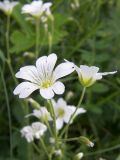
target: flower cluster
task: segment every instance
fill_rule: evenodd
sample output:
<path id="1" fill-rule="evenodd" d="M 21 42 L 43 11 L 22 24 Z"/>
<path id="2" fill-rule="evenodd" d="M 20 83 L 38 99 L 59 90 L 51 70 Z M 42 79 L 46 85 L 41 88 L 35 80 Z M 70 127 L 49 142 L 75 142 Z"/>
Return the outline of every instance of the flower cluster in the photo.
<path id="1" fill-rule="evenodd" d="M 29 126 L 24 127 L 21 131 L 22 134 L 27 140 L 29 142 L 33 141 L 33 137 L 38 138 L 36 135 L 38 135 L 38 132 L 41 133 L 41 132 L 44 133 L 43 131 L 43 127 L 41 126 L 45 126 L 44 125 L 43 123 L 48 124 L 48 121 L 53 121 L 53 120 L 50 114 L 46 108 L 46 107 L 41 106 L 39 109 L 35 109 L 34 108 L 33 113 L 26 115 L 26 119 L 27 118 L 31 116 L 33 116 L 39 119 L 42 123 L 39 123 L 37 122 L 32 124 L 32 126 L 33 127 Z M 59 98 L 57 102 L 54 100 L 52 100 L 52 103 L 54 110 L 56 118 L 56 124 L 57 130 L 61 129 L 63 127 L 64 123 L 68 123 L 72 115 L 75 112 L 75 108 L 77 107 L 73 106 L 67 105 L 66 101 L 63 98 Z M 74 118 L 79 114 L 85 113 L 86 111 L 85 109 L 81 108 L 79 108 L 76 113 Z M 40 129 L 35 129 L 36 126 L 38 128 Z M 71 124 L 73 121 L 72 119 Z M 37 125 L 34 125 L 35 123 Z M 40 134 L 39 136 L 40 139 Z M 35 126 L 34 128 L 33 126 Z M 39 127 L 40 125 L 41 127 Z"/>
<path id="2" fill-rule="evenodd" d="M 55 66 L 57 59 L 57 55 L 53 53 L 48 56 L 43 56 L 37 59 L 36 64 L 36 66 L 31 65 L 20 68 L 20 70 L 16 73 L 16 77 L 19 78 L 26 80 L 26 81 L 21 83 L 15 88 L 14 93 L 15 95 L 19 95 L 19 98 L 26 98 L 34 91 L 38 89 L 39 89 L 40 94 L 43 98 L 48 99 L 52 99 L 51 103 L 53 107 L 52 106 L 53 111 L 49 111 L 48 112 L 47 107 L 37 105 L 38 109 L 34 109 L 32 113 L 25 117 L 34 116 L 40 120 L 42 122 L 36 122 L 29 126 L 24 127 L 21 131 L 22 134 L 27 140 L 29 142 L 33 141 L 35 137 L 36 138 L 39 139 L 44 133 L 46 131 L 49 124 L 48 122 L 51 121 L 55 121 L 55 123 L 57 131 L 59 131 L 63 126 L 65 122 L 68 125 L 72 123 L 75 117 L 80 114 L 86 112 L 86 110 L 82 108 L 78 108 L 79 106 L 76 107 L 72 105 L 67 105 L 66 101 L 62 98 L 59 98 L 57 102 L 51 98 L 55 97 L 53 96 L 56 94 L 60 95 L 64 93 L 65 89 L 65 87 L 63 83 L 59 81 L 59 79 L 70 74 L 74 71 L 76 70 L 77 71 L 80 83 L 82 84 L 84 88 L 88 87 L 94 84 L 96 80 L 99 80 L 103 78 L 101 77 L 108 74 L 112 74 L 116 73 L 116 71 L 112 72 L 98 73 L 99 69 L 98 67 L 92 66 L 91 67 L 84 65 L 80 65 L 80 68 L 75 65 L 74 63 L 67 61 L 64 62 L 60 64 L 56 67 Z M 91 147 L 93 147 L 94 144 L 85 137 L 81 137 L 81 142 Z M 50 130 L 50 125 L 49 128 Z"/>
<path id="3" fill-rule="evenodd" d="M 34 17 L 40 17 L 44 14 L 47 16 L 51 15 L 50 6 L 51 8 L 52 4 L 51 2 L 43 3 L 42 0 L 37 0 L 39 1 L 34 1 L 30 3 L 32 4 L 27 4 L 22 7 L 22 13 L 26 13 L 29 14 Z"/>
<path id="4" fill-rule="evenodd" d="M 50 2 L 43 3 L 43 1 L 41 0 L 36 0 L 34 1 L 29 4 L 25 4 L 22 8 L 22 9 L 21 13 L 30 15 L 31 16 L 34 18 L 38 18 L 39 20 L 41 17 L 41 21 L 46 22 L 49 17 L 52 21 L 53 19 L 53 18 L 50 8 L 52 5 L 52 3 Z M 0 10 L 1 10 L 7 15 L 11 15 L 12 12 L 14 7 L 20 2 L 10 2 L 9 0 L 5 0 L 2 2 L 0 2 Z"/>
<path id="5" fill-rule="evenodd" d="M 14 91 L 15 96 L 16 95 L 19 95 L 19 98 L 26 98 L 34 91 L 38 89 L 39 89 L 40 93 L 41 96 L 46 99 L 52 99 L 56 93 L 57 94 L 60 95 L 64 93 L 65 89 L 65 87 L 63 83 L 59 81 L 57 81 L 61 78 L 70 74 L 75 70 L 77 71 L 79 79 L 81 83 L 84 87 L 88 87 L 95 83 L 96 80 L 98 80 L 102 79 L 102 76 L 116 73 L 116 71 L 112 72 L 110 72 L 98 73 L 99 69 L 98 67 L 92 66 L 91 67 L 84 65 L 80 65 L 80 68 L 75 65 L 74 63 L 68 61 L 64 61 L 66 62 L 60 64 L 54 69 L 57 59 L 57 55 L 53 53 L 48 56 L 43 56 L 37 59 L 36 64 L 36 66 L 31 65 L 20 68 L 20 71 L 16 73 L 16 78 L 20 78 L 26 80 L 27 80 L 27 82 L 23 82 L 16 87 Z"/>

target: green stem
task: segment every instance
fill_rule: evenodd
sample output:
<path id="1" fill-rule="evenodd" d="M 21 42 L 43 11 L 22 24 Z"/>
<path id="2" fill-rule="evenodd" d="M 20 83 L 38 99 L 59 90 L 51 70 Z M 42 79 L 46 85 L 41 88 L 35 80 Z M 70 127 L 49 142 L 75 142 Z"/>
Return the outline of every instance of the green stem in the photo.
<path id="1" fill-rule="evenodd" d="M 38 58 L 39 52 L 39 45 L 40 33 L 39 29 L 40 25 L 40 21 L 37 17 L 36 20 L 36 25 L 35 23 L 36 31 L 36 46 L 35 50 L 36 58 Z"/>
<path id="2" fill-rule="evenodd" d="M 7 20 L 6 33 L 6 44 L 7 54 L 7 58 L 11 63 L 11 60 L 9 52 L 9 39 L 10 25 L 10 16 L 7 16 Z"/>
<path id="3" fill-rule="evenodd" d="M 3 81 L 3 86 L 5 94 L 6 101 L 7 107 L 8 117 L 9 129 L 10 143 L 10 157 L 12 158 L 13 157 L 12 144 L 12 126 L 11 113 L 10 109 L 9 98 L 6 85 L 3 73 L 1 69 L 2 68 L 0 68 L 2 83 Z"/>
<path id="4" fill-rule="evenodd" d="M 107 152 L 108 152 L 119 149 L 120 148 L 120 144 L 117 145 L 109 148 L 103 149 L 98 151 L 85 154 L 85 158 L 87 156 L 92 156 L 98 154 L 96 155 L 101 154 Z"/>
<path id="5" fill-rule="evenodd" d="M 73 138 L 61 139 L 58 140 L 61 141 L 68 142 L 73 141 L 77 141 L 81 138 L 79 137 L 75 137 Z"/>
<path id="6" fill-rule="evenodd" d="M 40 138 L 40 141 L 45 152 L 48 157 L 48 160 L 51 160 L 51 157 L 48 152 L 45 144 L 42 138 Z"/>
<path id="7" fill-rule="evenodd" d="M 55 114 L 53 105 L 51 100 L 48 100 L 49 105 L 50 107 L 51 115 L 53 119 L 54 133 L 55 143 L 56 141 L 55 145 L 58 150 L 59 147 L 58 142 L 58 138 L 56 124 L 56 115 Z"/>
<path id="8" fill-rule="evenodd" d="M 63 130 L 60 135 L 61 138 L 66 131 L 67 134 L 68 129 L 72 119 L 73 119 L 78 109 L 81 105 L 85 92 L 86 88 L 84 87 L 79 101 L 77 106 L 74 112 L 71 116 L 69 121 Z"/>
<path id="9" fill-rule="evenodd" d="M 37 145 L 33 142 L 32 144 L 36 151 L 40 154 L 41 154 L 40 150 Z"/>
<path id="10" fill-rule="evenodd" d="M 51 20 L 51 32 L 48 32 L 48 36 L 49 50 L 49 54 L 51 54 L 52 50 L 53 39 L 54 33 L 54 20 Z"/>
<path id="11" fill-rule="evenodd" d="M 14 75 L 14 73 L 11 63 L 11 59 L 9 49 L 10 48 L 9 41 L 10 27 L 10 17 L 8 14 L 7 18 L 7 22 L 6 31 L 6 44 L 7 58 L 7 63 L 12 76 L 12 77 L 16 84 L 17 84 L 17 81 Z"/>
<path id="12" fill-rule="evenodd" d="M 57 141 L 57 133 L 56 122 L 56 118 L 54 110 L 53 105 L 51 100 L 48 100 L 49 105 L 52 113 L 51 112 L 52 119 L 53 117 L 54 129 L 54 133 L 56 141 Z"/>
<path id="13" fill-rule="evenodd" d="M 52 137 L 53 135 L 53 133 L 50 126 L 48 121 L 45 122 L 48 128 L 51 135 Z"/>

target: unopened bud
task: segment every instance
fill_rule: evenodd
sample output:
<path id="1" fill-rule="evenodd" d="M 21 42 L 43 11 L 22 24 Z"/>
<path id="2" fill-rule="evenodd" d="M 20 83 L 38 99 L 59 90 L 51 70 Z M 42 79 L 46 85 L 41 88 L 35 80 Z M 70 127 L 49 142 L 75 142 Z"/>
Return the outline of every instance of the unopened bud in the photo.
<path id="1" fill-rule="evenodd" d="M 55 139 L 52 137 L 50 137 L 49 140 L 51 144 L 55 144 Z"/>
<path id="2" fill-rule="evenodd" d="M 26 99 L 29 101 L 27 102 L 30 102 L 34 108 L 40 109 L 40 106 L 38 102 L 31 98 Z"/>
<path id="3" fill-rule="evenodd" d="M 80 142 L 90 147 L 93 147 L 94 145 L 94 143 L 90 141 L 87 137 L 81 136 L 80 138 Z"/>
<path id="4" fill-rule="evenodd" d="M 74 95 L 75 94 L 71 91 L 70 90 L 67 94 L 66 99 L 67 101 L 71 99 Z"/>
<path id="5" fill-rule="evenodd" d="M 77 160 L 81 160 L 82 159 L 84 154 L 81 152 L 77 154 L 74 159 Z"/>

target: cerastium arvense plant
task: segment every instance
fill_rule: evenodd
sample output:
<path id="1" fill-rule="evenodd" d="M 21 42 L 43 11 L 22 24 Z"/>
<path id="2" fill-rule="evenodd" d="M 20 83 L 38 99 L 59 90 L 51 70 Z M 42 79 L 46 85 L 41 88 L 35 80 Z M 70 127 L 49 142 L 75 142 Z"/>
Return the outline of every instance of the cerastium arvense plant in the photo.
<path id="1" fill-rule="evenodd" d="M 94 143 L 89 140 L 88 138 L 78 134 L 78 137 L 68 137 L 69 127 L 74 121 L 74 120 L 78 115 L 86 112 L 86 110 L 81 107 L 85 94 L 86 89 L 92 85 L 98 80 L 102 79 L 103 76 L 116 73 L 116 71 L 112 72 L 106 72 L 102 73 L 98 72 L 100 68 L 93 66 L 81 65 L 78 67 L 72 62 L 66 60 L 57 66 L 56 67 L 57 56 L 55 53 L 51 53 L 52 47 L 52 42 L 53 26 L 54 18 L 51 12 L 50 8 L 53 4 L 49 2 L 43 4 L 42 0 L 37 1 L 33 1 L 31 4 L 27 4 L 22 7 L 22 14 L 27 14 L 31 17 L 27 17 L 35 24 L 36 36 L 35 53 L 37 58 L 35 66 L 34 65 L 30 65 L 22 67 L 16 74 L 16 78 L 20 78 L 26 81 L 20 83 L 14 90 L 14 95 L 19 95 L 19 98 L 25 98 L 32 104 L 33 108 L 33 112 L 26 115 L 26 118 L 30 118 L 32 116 L 36 117 L 37 121 L 33 122 L 33 123 L 26 126 L 20 131 L 22 135 L 27 141 L 28 143 L 32 143 L 36 150 L 36 151 L 40 152 L 39 145 L 39 141 L 45 152 L 48 160 L 57 159 L 62 160 L 64 157 L 64 151 L 63 147 L 67 142 L 72 141 L 79 141 L 84 144 L 90 147 L 94 147 Z M 77 105 L 68 105 L 66 101 L 61 97 L 55 102 L 55 95 L 61 95 L 65 92 L 65 88 L 64 84 L 60 80 L 60 79 L 71 74 L 71 73 L 76 71 L 78 73 L 78 77 L 79 81 L 83 88 L 82 92 Z M 51 22 L 52 26 L 52 33 L 48 32 L 49 50 L 49 55 L 38 58 L 40 50 L 39 42 L 40 36 L 39 28 L 41 23 L 45 24 L 44 25 L 46 30 L 48 31 L 48 23 L 47 25 L 48 18 Z M 7 57 L 9 67 L 13 77 L 13 72 L 11 64 L 11 60 L 9 52 L 9 34 L 10 16 L 12 12 L 13 7 L 19 3 L 6 1 L 0 3 L 0 9 L 4 11 L 7 16 L 7 30 L 6 35 Z M 28 98 L 35 90 L 39 90 L 39 94 L 44 99 L 46 106 L 30 98 Z M 73 156 L 73 159 L 80 159 L 84 156 L 81 152 Z M 45 138 L 45 134 L 47 134 L 47 141 Z"/>

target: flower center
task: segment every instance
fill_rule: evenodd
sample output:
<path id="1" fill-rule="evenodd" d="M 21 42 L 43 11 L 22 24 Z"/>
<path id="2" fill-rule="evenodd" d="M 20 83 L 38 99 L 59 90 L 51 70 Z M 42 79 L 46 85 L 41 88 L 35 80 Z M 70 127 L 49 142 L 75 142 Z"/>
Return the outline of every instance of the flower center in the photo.
<path id="1" fill-rule="evenodd" d="M 63 117 L 65 113 L 64 109 L 60 108 L 58 110 L 58 115 L 59 117 Z"/>
<path id="2" fill-rule="evenodd" d="M 49 80 L 42 82 L 41 87 L 43 88 L 47 88 L 51 86 L 52 84 L 50 80 Z"/>

